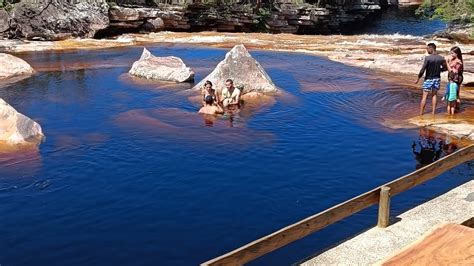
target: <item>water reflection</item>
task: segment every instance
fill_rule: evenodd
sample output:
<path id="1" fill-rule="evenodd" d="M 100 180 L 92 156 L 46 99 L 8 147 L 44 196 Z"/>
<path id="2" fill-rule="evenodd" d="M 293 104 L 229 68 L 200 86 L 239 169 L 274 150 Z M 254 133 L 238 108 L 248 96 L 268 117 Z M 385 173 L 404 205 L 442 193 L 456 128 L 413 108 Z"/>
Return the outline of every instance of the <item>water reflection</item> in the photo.
<path id="1" fill-rule="evenodd" d="M 164 139 L 176 141 L 183 140 L 200 143 L 212 143 L 220 145 L 234 144 L 238 143 L 243 147 L 252 143 L 270 143 L 276 138 L 273 134 L 265 131 L 249 129 L 238 115 L 208 116 L 199 114 L 195 112 L 190 112 L 176 108 L 158 108 L 156 109 L 134 109 L 119 114 L 113 118 L 113 123 L 117 126 L 130 132 L 134 135 L 151 136 L 156 139 Z M 204 120 L 204 129 L 202 123 Z"/>
<path id="2" fill-rule="evenodd" d="M 434 131 L 423 128 L 420 128 L 419 138 L 418 141 L 413 141 L 412 147 L 412 151 L 415 156 L 416 164 L 416 170 L 434 162 L 439 159 L 454 152 L 459 148 L 457 142 L 450 137 L 443 134 L 435 133 Z"/>
<path id="3" fill-rule="evenodd" d="M 42 161 L 39 149 L 36 145 L 32 144 L 12 145 L 5 144 L 0 142 L 0 177 L 15 176 L 31 176 L 37 173 L 41 169 L 42 165 Z"/>

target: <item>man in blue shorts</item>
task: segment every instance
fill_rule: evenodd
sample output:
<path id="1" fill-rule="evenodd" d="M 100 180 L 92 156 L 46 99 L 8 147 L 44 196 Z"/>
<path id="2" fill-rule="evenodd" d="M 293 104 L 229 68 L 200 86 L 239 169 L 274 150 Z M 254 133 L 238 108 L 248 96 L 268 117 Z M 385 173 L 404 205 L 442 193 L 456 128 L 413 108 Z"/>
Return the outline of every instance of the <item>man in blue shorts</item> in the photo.
<path id="1" fill-rule="evenodd" d="M 436 53 L 436 45 L 433 43 L 429 43 L 427 46 L 427 51 L 429 55 L 425 57 L 423 65 L 419 73 L 418 78 L 415 83 L 416 84 L 418 83 L 421 77 L 425 74 L 425 78 L 424 82 L 422 86 L 423 92 L 422 99 L 420 105 L 420 115 L 423 115 L 424 110 L 426 105 L 426 101 L 429 93 L 432 97 L 432 113 L 434 116 L 437 102 L 437 92 L 440 87 L 440 72 L 447 70 L 445 58 L 441 56 Z"/>

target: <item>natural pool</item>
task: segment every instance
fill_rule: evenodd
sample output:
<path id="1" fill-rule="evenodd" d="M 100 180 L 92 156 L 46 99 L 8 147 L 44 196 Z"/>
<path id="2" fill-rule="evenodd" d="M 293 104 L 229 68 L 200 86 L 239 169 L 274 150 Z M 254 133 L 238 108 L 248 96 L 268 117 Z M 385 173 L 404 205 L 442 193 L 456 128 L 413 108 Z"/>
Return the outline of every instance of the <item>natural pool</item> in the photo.
<path id="1" fill-rule="evenodd" d="M 37 151 L 0 154 L 0 265 L 196 265 L 305 217 L 318 212 L 414 170 L 417 165 L 410 145 L 420 137 L 446 140 L 444 136 L 424 130 L 389 130 L 379 124 L 383 119 L 416 114 L 420 95 L 377 74 L 309 55 L 256 51 L 250 51 L 267 71 L 275 83 L 288 93 L 262 108 L 243 110 L 238 117 L 210 122 L 195 114 L 198 108 L 188 100 L 189 94 L 182 91 L 192 85 L 173 86 L 136 81 L 125 74 L 141 53 L 141 47 L 108 50 L 18 54 L 39 71 L 34 76 L 1 89 L 0 96 L 22 113 L 38 121 L 46 135 L 46 140 Z M 376 222 L 376 210 L 372 208 L 256 261 L 260 265 L 289 265 L 370 226 Z M 398 213 L 471 179 L 474 166 L 466 163 L 437 179 L 393 199 L 393 213 Z M 177 55 L 197 71 L 197 81 L 206 76 L 225 55 L 226 50 L 166 45 L 147 48 L 157 56 Z"/>

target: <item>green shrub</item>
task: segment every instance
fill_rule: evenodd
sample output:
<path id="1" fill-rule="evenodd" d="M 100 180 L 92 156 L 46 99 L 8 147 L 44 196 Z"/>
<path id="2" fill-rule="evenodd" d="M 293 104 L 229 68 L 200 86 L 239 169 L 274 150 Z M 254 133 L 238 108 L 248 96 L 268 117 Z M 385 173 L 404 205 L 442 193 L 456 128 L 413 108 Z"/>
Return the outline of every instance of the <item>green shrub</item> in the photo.
<path id="1" fill-rule="evenodd" d="M 434 18 L 439 18 L 446 21 L 472 22 L 474 13 L 474 0 L 424 0 L 423 4 L 420 7 L 417 11 L 417 14 L 427 17 Z"/>

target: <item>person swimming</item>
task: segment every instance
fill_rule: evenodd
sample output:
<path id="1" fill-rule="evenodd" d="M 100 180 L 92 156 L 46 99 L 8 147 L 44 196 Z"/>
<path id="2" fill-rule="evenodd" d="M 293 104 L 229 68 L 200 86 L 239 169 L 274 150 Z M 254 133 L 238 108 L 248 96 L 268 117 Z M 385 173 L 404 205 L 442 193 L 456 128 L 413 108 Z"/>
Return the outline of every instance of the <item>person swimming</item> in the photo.
<path id="1" fill-rule="evenodd" d="M 222 114 L 224 113 L 223 109 L 218 105 L 214 105 L 214 97 L 210 96 L 212 95 L 208 95 L 204 97 L 205 104 L 199 111 L 200 114 L 207 114 L 211 115 Z"/>

